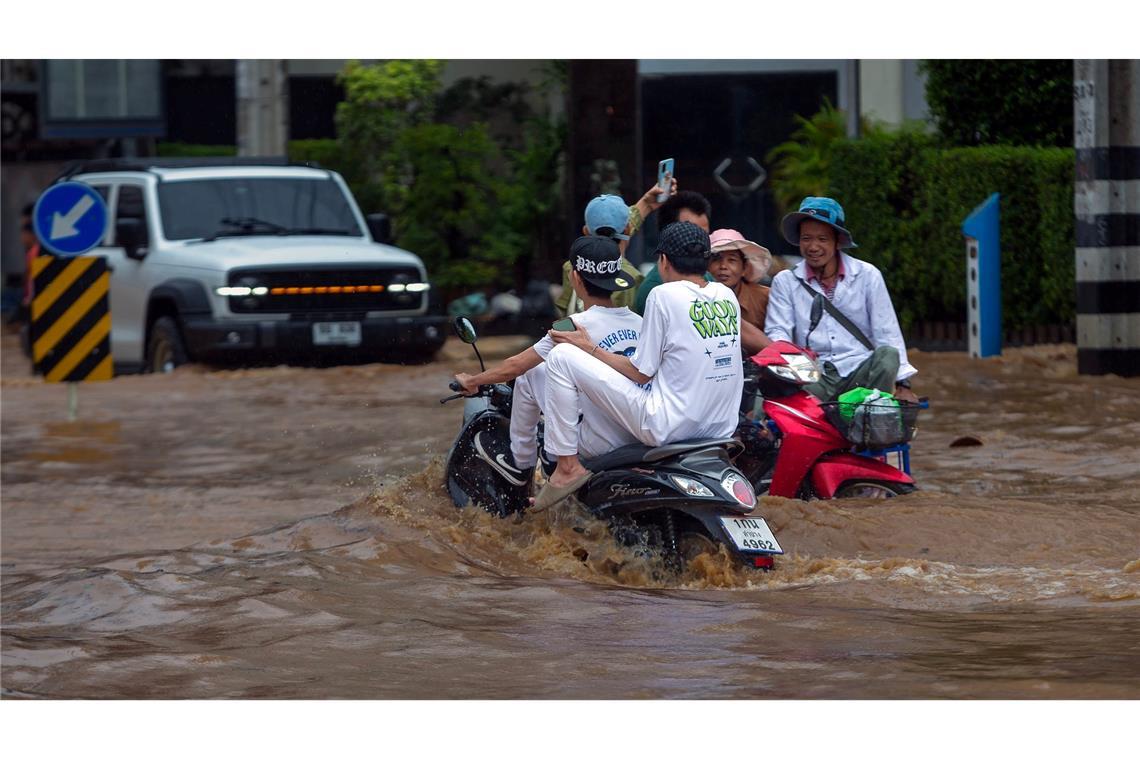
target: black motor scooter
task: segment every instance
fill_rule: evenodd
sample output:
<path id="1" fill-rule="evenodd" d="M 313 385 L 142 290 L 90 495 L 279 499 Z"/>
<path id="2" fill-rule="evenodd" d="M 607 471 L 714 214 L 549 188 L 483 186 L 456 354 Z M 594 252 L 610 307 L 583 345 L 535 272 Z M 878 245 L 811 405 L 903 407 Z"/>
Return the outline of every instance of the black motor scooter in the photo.
<path id="1" fill-rule="evenodd" d="M 772 568 L 774 555 L 784 553 L 765 520 L 756 513 L 757 499 L 751 484 L 730 460 L 740 449 L 740 442 L 730 438 L 685 441 L 658 447 L 632 443 L 582 464 L 595 475 L 574 495 L 591 515 L 608 523 L 617 541 L 627 545 L 642 545 L 659 552 L 674 569 L 701 553 L 715 553 L 720 543 L 750 567 Z M 511 478 L 492 453 L 508 451 L 512 387 L 506 384 L 481 386 L 476 396 L 457 394 L 441 399 L 442 403 L 465 397 L 463 425 L 447 456 L 445 476 L 448 493 L 458 507 L 476 505 L 499 517 L 520 513 L 528 509 L 531 483 Z M 474 326 L 465 318 L 456 318 L 455 329 L 461 340 L 473 346 L 481 365 Z M 539 455 L 549 476 L 554 464 L 544 459 Z M 491 438 L 494 447 L 478 444 Z M 457 391 L 461 388 L 453 381 L 450 389 Z"/>

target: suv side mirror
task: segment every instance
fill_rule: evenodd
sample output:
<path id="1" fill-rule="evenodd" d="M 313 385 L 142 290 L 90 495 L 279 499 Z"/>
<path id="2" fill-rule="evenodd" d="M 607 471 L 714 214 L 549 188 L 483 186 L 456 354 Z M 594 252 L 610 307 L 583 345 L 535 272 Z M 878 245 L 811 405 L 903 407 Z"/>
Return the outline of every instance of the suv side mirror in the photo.
<path id="1" fill-rule="evenodd" d="M 144 220 L 136 218 L 119 218 L 116 223 L 116 243 L 123 247 L 126 256 L 133 259 L 140 260 L 145 257 L 148 238 Z"/>
<path id="2" fill-rule="evenodd" d="M 366 216 L 366 222 L 370 233 L 375 242 L 386 244 L 392 244 L 391 233 L 391 223 L 389 218 L 386 214 L 380 213 L 374 213 Z"/>

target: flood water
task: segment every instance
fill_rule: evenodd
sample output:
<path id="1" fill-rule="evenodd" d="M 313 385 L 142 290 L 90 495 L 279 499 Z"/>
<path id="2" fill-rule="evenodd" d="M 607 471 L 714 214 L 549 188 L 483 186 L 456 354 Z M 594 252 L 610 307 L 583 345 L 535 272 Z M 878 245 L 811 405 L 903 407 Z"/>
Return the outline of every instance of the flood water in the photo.
<path id="1" fill-rule="evenodd" d="M 962 354 L 914 353 L 917 392 L 932 398 L 913 446 L 913 472 L 923 491 L 887 501 L 804 502 L 768 497 L 759 506 L 787 553 L 770 574 L 736 566 L 725 556 L 702 556 L 680 578 L 611 541 L 603 526 L 571 511 L 512 522 L 452 507 L 442 488 L 442 460 L 462 414 L 460 405 L 439 406 L 452 372 L 473 367 L 465 346 L 449 344 L 438 362 L 416 367 L 376 366 L 209 371 L 189 366 L 167 376 L 130 377 L 82 387 L 80 420 L 66 422 L 66 391 L 28 378 L 6 336 L 2 394 L 3 558 L 2 679 L 8 698 L 866 698 L 1137 699 L 1140 689 L 1140 379 L 1077 376 L 1073 345 L 1010 350 L 1000 360 L 972 361 Z M 486 352 L 506 356 L 519 347 L 503 338 Z M 953 446 L 969 435 L 982 445 Z"/>

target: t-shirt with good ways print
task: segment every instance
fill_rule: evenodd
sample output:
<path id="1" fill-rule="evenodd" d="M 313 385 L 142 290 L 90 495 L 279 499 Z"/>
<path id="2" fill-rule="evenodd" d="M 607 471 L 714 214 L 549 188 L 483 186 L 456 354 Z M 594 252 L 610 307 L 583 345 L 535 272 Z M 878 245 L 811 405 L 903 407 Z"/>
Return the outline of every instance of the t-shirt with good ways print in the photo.
<path id="1" fill-rule="evenodd" d="M 695 438 L 719 438 L 731 436 L 736 429 L 743 382 L 739 303 L 731 290 L 719 282 L 705 283 L 703 288 L 687 280 L 662 284 L 651 291 L 646 302 L 640 340 L 630 361 L 641 373 L 653 378 L 651 390 L 647 394 L 647 412 L 644 421 L 658 439 L 673 442 Z"/>

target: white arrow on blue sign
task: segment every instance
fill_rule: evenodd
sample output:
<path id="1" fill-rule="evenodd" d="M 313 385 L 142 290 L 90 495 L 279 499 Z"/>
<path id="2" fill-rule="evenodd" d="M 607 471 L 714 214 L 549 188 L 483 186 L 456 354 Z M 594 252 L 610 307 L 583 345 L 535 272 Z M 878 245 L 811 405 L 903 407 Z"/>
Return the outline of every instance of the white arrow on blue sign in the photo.
<path id="1" fill-rule="evenodd" d="M 44 247 L 54 254 L 67 257 L 82 254 L 98 246 L 106 234 L 109 216 L 106 204 L 100 194 L 89 185 L 73 181 L 55 184 L 47 189 L 38 199 L 33 212 L 34 230 Z"/>

